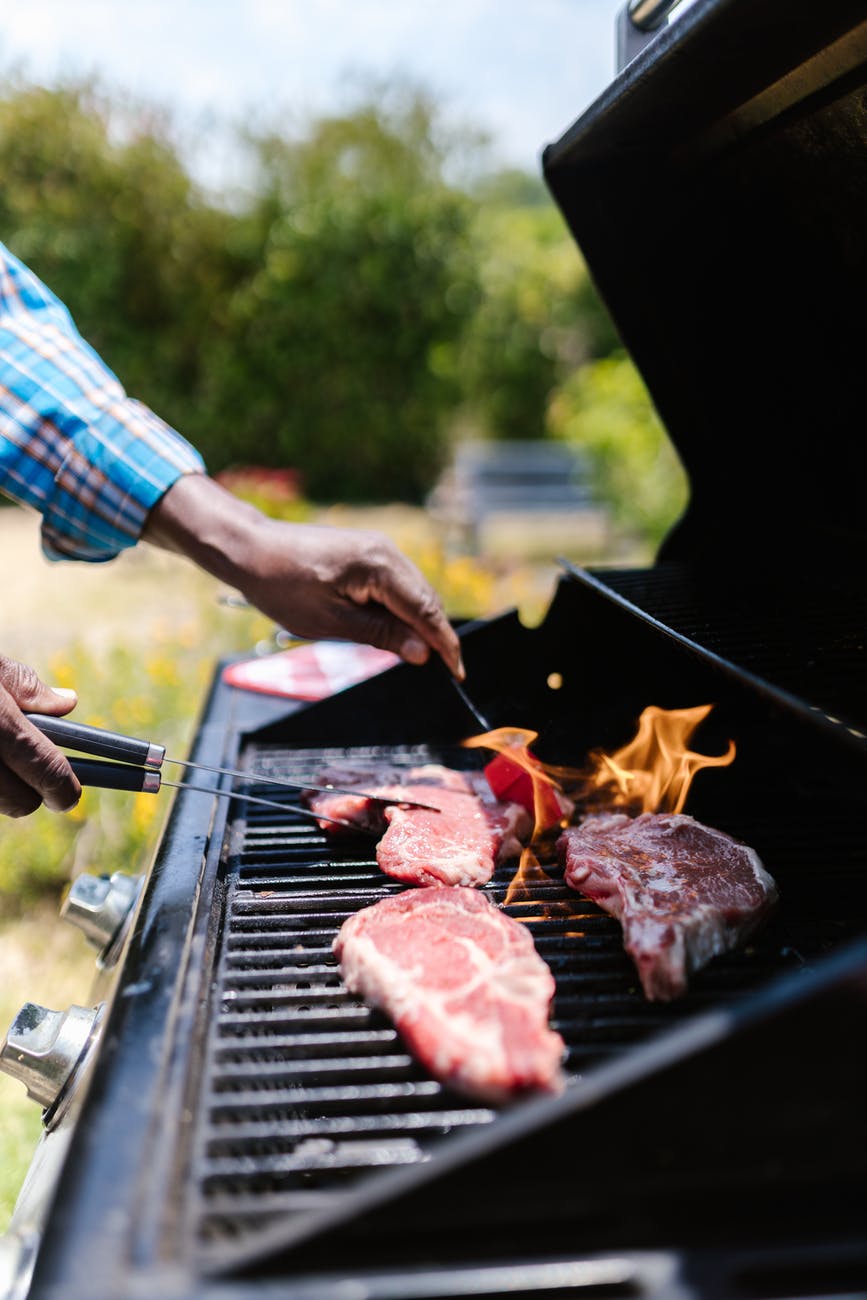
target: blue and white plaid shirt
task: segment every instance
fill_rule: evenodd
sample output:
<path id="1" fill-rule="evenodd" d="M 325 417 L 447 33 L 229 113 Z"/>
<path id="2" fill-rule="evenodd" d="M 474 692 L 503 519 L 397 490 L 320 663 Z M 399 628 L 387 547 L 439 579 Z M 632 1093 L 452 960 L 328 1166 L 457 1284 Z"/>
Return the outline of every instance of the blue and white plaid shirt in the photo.
<path id="1" fill-rule="evenodd" d="M 116 377 L 80 336 L 66 307 L 0 242 L 0 490 L 21 503 L 35 507 L 42 515 L 42 547 L 51 559 L 109 560 L 139 539 L 149 511 L 182 474 L 204 470 L 203 461 L 192 446 L 141 403 L 127 396 Z"/>

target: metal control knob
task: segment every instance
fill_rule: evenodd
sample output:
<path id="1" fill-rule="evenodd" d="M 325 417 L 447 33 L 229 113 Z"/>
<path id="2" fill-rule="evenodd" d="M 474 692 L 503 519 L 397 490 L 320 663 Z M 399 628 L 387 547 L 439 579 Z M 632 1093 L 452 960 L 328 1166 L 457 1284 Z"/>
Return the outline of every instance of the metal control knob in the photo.
<path id="1" fill-rule="evenodd" d="M 122 930 L 136 903 L 141 887 L 141 877 L 132 877 L 116 871 L 110 877 L 84 873 L 74 880 L 60 908 L 60 916 L 81 930 L 89 943 L 99 951 L 101 964 L 111 965 L 110 956 L 116 955 Z"/>
<path id="2" fill-rule="evenodd" d="M 24 1083 L 29 1096 L 49 1112 L 70 1095 L 76 1078 L 97 1038 L 104 1005 L 89 1009 L 74 1005 L 66 1011 L 54 1011 L 32 1003 L 25 1003 L 12 1023 L 0 1048 L 0 1069 Z"/>

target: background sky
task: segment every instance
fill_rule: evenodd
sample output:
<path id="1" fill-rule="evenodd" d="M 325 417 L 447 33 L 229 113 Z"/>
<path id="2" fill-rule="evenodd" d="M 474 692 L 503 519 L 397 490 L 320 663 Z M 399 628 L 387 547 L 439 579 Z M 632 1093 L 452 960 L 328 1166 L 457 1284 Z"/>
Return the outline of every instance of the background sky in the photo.
<path id="1" fill-rule="evenodd" d="M 213 184 L 230 180 L 231 156 L 221 145 L 220 125 L 251 111 L 293 120 L 346 105 L 360 78 L 400 74 L 434 92 L 452 119 L 480 126 L 491 135 L 496 161 L 536 172 L 542 147 L 559 136 L 608 83 L 614 72 L 614 19 L 622 0 L 137 0 L 25 0 L 0 9 L 0 72 L 21 72 L 31 81 L 54 83 L 58 78 L 97 73 L 109 88 L 127 90 L 175 109 L 198 146 L 192 165 Z"/>

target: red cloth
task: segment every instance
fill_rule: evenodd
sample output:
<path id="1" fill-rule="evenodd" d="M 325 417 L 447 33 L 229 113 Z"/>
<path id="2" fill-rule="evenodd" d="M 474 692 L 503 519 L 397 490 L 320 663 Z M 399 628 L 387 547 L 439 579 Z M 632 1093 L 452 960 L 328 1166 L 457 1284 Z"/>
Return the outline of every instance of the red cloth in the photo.
<path id="1" fill-rule="evenodd" d="M 223 672 L 223 680 L 232 687 L 278 696 L 314 701 L 338 692 L 401 662 L 400 658 L 393 653 L 360 644 L 332 641 L 319 641 L 274 654 L 229 665 Z"/>

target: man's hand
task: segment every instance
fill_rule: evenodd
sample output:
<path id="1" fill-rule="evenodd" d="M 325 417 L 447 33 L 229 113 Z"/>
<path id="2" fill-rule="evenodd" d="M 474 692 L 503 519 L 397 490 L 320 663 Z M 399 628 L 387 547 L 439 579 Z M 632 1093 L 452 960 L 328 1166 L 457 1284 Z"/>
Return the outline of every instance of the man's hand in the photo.
<path id="1" fill-rule="evenodd" d="M 274 521 L 227 493 L 213 481 L 199 474 L 181 478 L 152 510 L 144 536 L 153 543 L 185 554 L 207 571 L 239 589 L 256 606 L 276 622 L 305 638 L 338 638 L 363 642 L 396 652 L 410 663 L 425 663 L 431 651 L 438 653 L 455 676 L 464 677 L 459 644 L 435 593 L 418 569 L 383 535 L 373 532 Z"/>
<path id="2" fill-rule="evenodd" d="M 77 804 L 81 794 L 81 788 L 65 756 L 23 716 L 24 712 L 36 712 L 58 716 L 68 714 L 77 702 L 74 692 L 58 692 L 44 685 L 32 669 L 16 661 L 0 656 L 0 813 L 14 817 L 29 815 L 42 804 L 54 811 L 68 811 Z"/>

